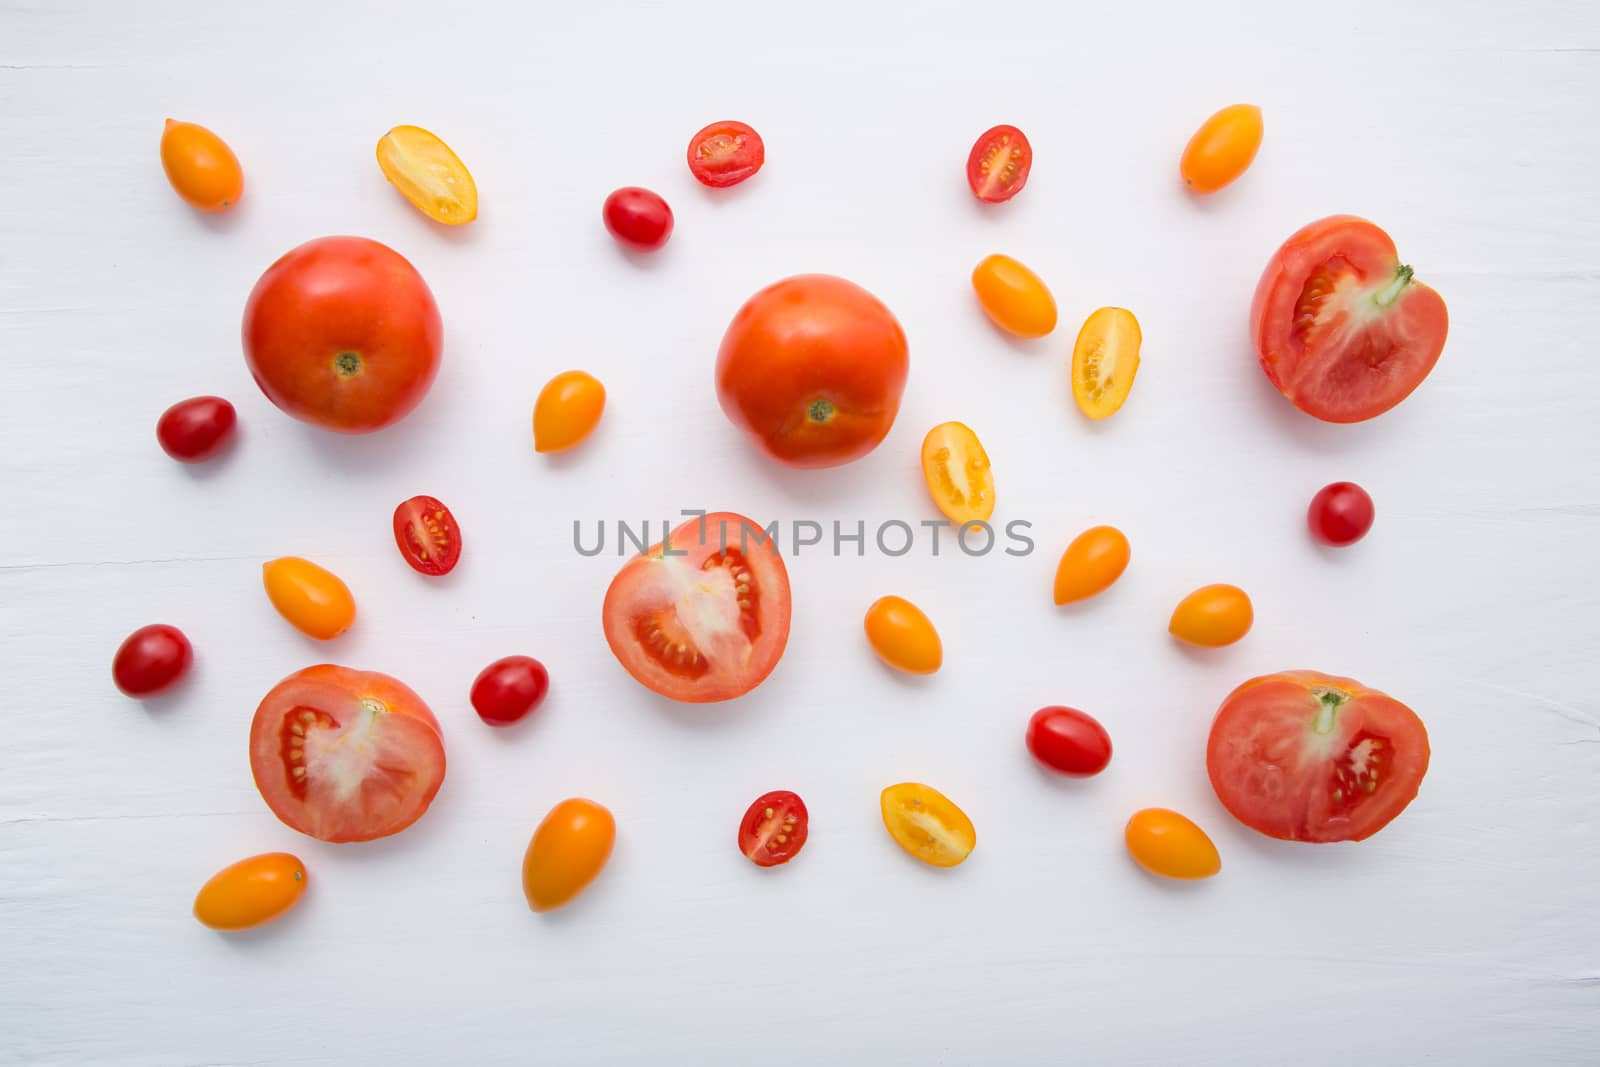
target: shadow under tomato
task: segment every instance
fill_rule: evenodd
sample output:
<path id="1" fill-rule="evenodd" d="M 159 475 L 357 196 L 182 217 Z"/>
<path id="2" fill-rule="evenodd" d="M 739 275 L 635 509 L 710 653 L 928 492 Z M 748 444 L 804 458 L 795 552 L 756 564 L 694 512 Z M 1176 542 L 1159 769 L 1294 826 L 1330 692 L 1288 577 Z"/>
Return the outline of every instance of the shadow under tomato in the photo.
<path id="1" fill-rule="evenodd" d="M 324 467 L 352 475 L 364 475 L 419 465 L 431 446 L 431 426 L 414 411 L 398 422 L 380 430 L 364 434 L 342 434 L 295 420 L 295 443 Z"/>

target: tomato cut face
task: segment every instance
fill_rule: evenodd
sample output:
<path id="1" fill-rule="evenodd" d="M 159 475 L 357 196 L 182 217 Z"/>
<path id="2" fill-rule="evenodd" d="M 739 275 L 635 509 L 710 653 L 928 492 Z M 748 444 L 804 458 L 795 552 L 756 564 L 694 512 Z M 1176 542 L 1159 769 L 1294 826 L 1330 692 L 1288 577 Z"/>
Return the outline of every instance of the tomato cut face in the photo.
<path id="1" fill-rule="evenodd" d="M 993 203 L 1006 201 L 1015 196 L 1026 185 L 1033 159 L 1033 153 L 1028 139 L 1018 128 L 1008 125 L 999 125 L 985 132 L 972 147 L 967 164 L 967 180 L 974 195 L 981 201 Z"/>
<path id="2" fill-rule="evenodd" d="M 969 817 L 950 799 L 932 787 L 919 783 L 902 783 L 885 788 L 880 795 L 880 808 L 885 827 L 896 843 L 909 854 L 927 864 L 938 867 L 954 867 L 964 862 L 976 846 L 975 828 Z"/>
<path id="3" fill-rule="evenodd" d="M 1305 671 L 1292 671 L 1251 679 L 1228 696 L 1218 712 L 1207 745 L 1207 771 L 1219 799 L 1234 817 L 1258 832 L 1281 839 L 1315 842 L 1362 840 L 1383 828 L 1417 796 L 1431 753 L 1425 728 L 1410 707 L 1349 679 Z"/>
<path id="4" fill-rule="evenodd" d="M 797 855 L 805 843 L 808 835 L 808 812 L 801 798 L 793 792 L 782 790 L 764 794 L 751 804 L 740 823 L 738 841 L 739 850 L 757 866 L 770 867 L 786 863 Z"/>
<path id="5" fill-rule="evenodd" d="M 1333 216 L 1303 227 L 1280 247 L 1260 279 L 1251 308 L 1251 333 L 1261 365 L 1272 383 L 1298 408 L 1325 421 L 1345 423 L 1374 418 L 1404 400 L 1431 371 L 1442 351 L 1448 328 L 1448 310 L 1437 292 L 1415 280 L 1412 268 L 1401 264 L 1391 237 L 1375 224 L 1354 216 Z"/>
<path id="6" fill-rule="evenodd" d="M 764 142 L 758 133 L 747 124 L 735 121 L 723 121 L 706 126 L 695 134 L 690 143 L 687 154 L 689 168 L 696 179 L 706 186 L 721 188 L 739 184 L 754 175 L 764 165 Z"/>
<path id="7" fill-rule="evenodd" d="M 475 220 L 478 210 L 478 193 L 472 176 L 455 152 L 441 139 L 426 129 L 403 124 L 388 131 L 377 144 L 376 157 L 383 174 L 411 203 L 431 219 L 447 225 L 458 225 Z"/>
<path id="8" fill-rule="evenodd" d="M 417 694 L 391 676 L 324 664 L 302 670 L 282 680 L 260 701 L 251 726 L 250 759 L 254 780 L 268 806 L 286 825 L 318 839 L 336 843 L 369 840 L 394 834 L 413 824 L 427 809 L 443 781 L 446 757 L 437 720 Z"/>
<path id="9" fill-rule="evenodd" d="M 393 529 L 398 548 L 406 562 L 415 570 L 425 575 L 438 576 L 449 573 L 459 561 L 462 548 L 460 529 L 453 515 L 445 505 L 431 496 L 419 495 L 405 501 L 397 507 L 393 517 Z"/>
<path id="10" fill-rule="evenodd" d="M 611 582 L 603 606 L 604 632 L 613 653 L 635 679 L 657 693 L 684 702 L 710 702 L 734 698 L 754 688 L 769 675 L 784 652 L 790 627 L 790 588 L 787 572 L 773 542 L 755 522 L 734 513 L 715 513 L 689 521 L 672 531 L 668 539 L 629 561 Z"/>
<path id="11" fill-rule="evenodd" d="M 1142 334 L 1136 317 L 1127 308 L 1103 307 L 1092 313 L 1084 323 L 1075 342 L 1071 367 L 1073 397 L 1080 409 L 1089 418 L 1097 420 L 1108 417 L 1118 411 L 1128 397 L 1140 364 Z"/>
<path id="12" fill-rule="evenodd" d="M 936 505 L 952 521 L 961 525 L 986 521 L 992 517 L 996 503 L 994 477 L 988 456 L 975 432 L 960 422 L 947 422 L 930 429 L 922 444 L 921 461 L 926 485 Z"/>

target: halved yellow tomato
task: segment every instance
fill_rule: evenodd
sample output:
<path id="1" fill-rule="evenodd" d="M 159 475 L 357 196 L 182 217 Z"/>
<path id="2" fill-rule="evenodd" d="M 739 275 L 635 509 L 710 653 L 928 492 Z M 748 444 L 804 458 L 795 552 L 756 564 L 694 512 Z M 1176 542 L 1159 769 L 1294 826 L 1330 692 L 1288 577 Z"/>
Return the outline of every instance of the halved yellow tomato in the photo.
<path id="1" fill-rule="evenodd" d="M 1130 547 L 1127 538 L 1120 530 L 1110 526 L 1097 526 L 1085 531 L 1072 541 L 1060 559 L 1054 580 L 1054 601 L 1058 606 L 1089 598 L 1107 589 L 1121 576 L 1130 559 Z"/>
<path id="2" fill-rule="evenodd" d="M 307 883 L 305 867 L 293 854 L 279 852 L 259 855 L 242 860 L 223 869 L 206 882 L 197 895 L 193 909 L 195 917 L 203 924 L 214 929 L 229 931 L 243 930 L 270 922 L 288 911 L 300 900 Z"/>
<path id="3" fill-rule="evenodd" d="M 987 454 L 975 433 L 961 422 L 946 422 L 934 427 L 926 436 L 922 446 L 921 461 L 926 484 L 935 503 L 949 519 L 960 525 L 987 520 L 992 516 L 995 505 L 994 479 Z"/>
<path id="4" fill-rule="evenodd" d="M 475 220 L 478 210 L 478 192 L 470 172 L 449 146 L 431 132 L 417 126 L 404 125 L 393 128 L 379 140 L 376 150 L 377 160 L 384 175 L 411 203 L 431 219 L 449 225 L 458 225 Z"/>
<path id="5" fill-rule="evenodd" d="M 916 605 L 898 596 L 885 596 L 874 602 L 867 611 L 864 622 L 866 634 L 875 652 L 889 666 L 909 673 L 928 674 L 937 671 L 942 663 L 942 644 L 934 625 Z"/>
<path id="6" fill-rule="evenodd" d="M 1079 332 L 1074 347 L 1071 371 L 1073 396 L 1081 411 L 1091 419 L 1103 419 L 1115 413 L 1124 403 L 1130 391 L 1140 364 L 1141 331 L 1136 317 L 1127 309 L 1116 307 L 1102 307 L 1090 315 Z"/>
<path id="7" fill-rule="evenodd" d="M 1057 323 L 1057 307 L 1052 295 L 1044 283 L 1035 273 L 1018 261 L 1006 255 L 992 254 L 980 262 L 972 273 L 972 284 L 982 308 L 996 325 L 1013 334 L 1026 338 L 1042 337 L 1052 332 Z"/>
<path id="8" fill-rule="evenodd" d="M 976 833 L 970 818 L 953 802 L 932 787 L 918 783 L 902 783 L 884 788 L 879 799 L 884 825 L 896 843 L 915 858 L 936 867 L 953 867 L 964 861 L 976 846 Z"/>

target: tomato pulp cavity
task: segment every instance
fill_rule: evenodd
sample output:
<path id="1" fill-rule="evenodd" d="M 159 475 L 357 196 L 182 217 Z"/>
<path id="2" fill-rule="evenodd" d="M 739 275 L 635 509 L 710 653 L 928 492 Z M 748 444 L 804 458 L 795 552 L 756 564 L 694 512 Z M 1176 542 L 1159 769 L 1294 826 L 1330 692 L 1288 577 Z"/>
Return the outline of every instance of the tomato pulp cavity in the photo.
<path id="1" fill-rule="evenodd" d="M 750 805 L 741 821 L 738 834 L 738 845 L 741 852 L 759 867 L 769 867 L 785 864 L 795 857 L 806 842 L 808 834 L 808 812 L 801 798 L 793 792 L 780 790 L 763 794 Z"/>
<path id="2" fill-rule="evenodd" d="M 463 548 L 459 526 L 450 510 L 436 498 L 420 494 L 402 502 L 394 512 L 392 523 L 396 543 L 407 564 L 422 575 L 437 576 L 447 574 L 456 566 Z"/>
<path id="3" fill-rule="evenodd" d="M 990 129 L 980 136 L 969 153 L 966 171 L 969 188 L 980 201 L 996 203 L 1011 199 L 1025 187 L 1033 160 L 1033 151 L 1027 137 L 1016 126 L 1000 125 Z"/>

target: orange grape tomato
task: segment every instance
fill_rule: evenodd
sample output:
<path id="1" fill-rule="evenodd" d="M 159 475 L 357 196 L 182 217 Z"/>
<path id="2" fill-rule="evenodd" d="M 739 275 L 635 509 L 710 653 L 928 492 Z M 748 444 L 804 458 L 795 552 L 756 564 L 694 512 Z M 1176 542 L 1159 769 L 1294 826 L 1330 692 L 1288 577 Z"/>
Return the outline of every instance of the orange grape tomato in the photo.
<path id="1" fill-rule="evenodd" d="M 1220 872 L 1221 860 L 1215 845 L 1201 828 L 1183 815 L 1167 809 L 1153 808 L 1135 812 L 1125 828 L 1125 844 L 1132 858 L 1147 871 L 1166 878 L 1189 880 L 1209 878 Z"/>
<path id="2" fill-rule="evenodd" d="M 952 521 L 961 525 L 987 520 L 993 515 L 995 504 L 995 487 L 989 457 L 975 433 L 961 422 L 945 422 L 928 431 L 922 446 L 921 461 L 925 481 L 936 506 Z"/>
<path id="3" fill-rule="evenodd" d="M 1081 533 L 1069 545 L 1060 559 L 1054 581 L 1054 603 L 1063 605 L 1092 597 L 1106 590 L 1122 575 L 1130 560 L 1130 545 L 1125 535 L 1114 526 L 1096 526 Z"/>
<path id="4" fill-rule="evenodd" d="M 870 606 L 864 620 L 865 632 L 874 651 L 889 666 L 908 673 L 929 674 L 936 672 L 942 664 L 942 644 L 934 625 L 916 605 L 898 596 L 883 596 Z"/>
<path id="5" fill-rule="evenodd" d="M 177 121 L 169 118 L 166 122 L 160 144 L 161 161 L 170 184 L 183 200 L 200 211 L 211 213 L 226 211 L 239 201 L 243 189 L 242 168 L 235 154 L 223 140 L 207 128 L 191 123 Z"/>
<path id="6" fill-rule="evenodd" d="M 980 304 L 991 320 L 1003 330 L 1024 338 L 1042 337 L 1053 331 L 1057 323 L 1057 307 L 1052 295 L 1044 283 L 1033 271 L 1009 256 L 992 254 L 980 262 L 972 273 L 972 283 Z"/>
<path id="7" fill-rule="evenodd" d="M 1103 307 L 1092 313 L 1081 328 L 1074 346 L 1071 369 L 1073 396 L 1080 410 L 1091 419 L 1103 419 L 1115 413 L 1127 399 L 1140 363 L 1141 330 L 1133 312 L 1117 307 Z"/>
<path id="8" fill-rule="evenodd" d="M 554 377 L 543 387 L 536 401 L 533 419 L 533 428 L 536 452 L 545 453 L 565 451 L 582 442 L 596 427 L 603 413 L 606 397 L 605 388 L 597 379 L 583 371 L 569 370 Z"/>
<path id="9" fill-rule="evenodd" d="M 284 914 L 300 900 L 307 883 L 305 867 L 296 856 L 280 852 L 253 856 L 226 867 L 207 881 L 196 896 L 193 908 L 194 915 L 203 924 L 214 929 L 229 931 L 243 930 L 270 922 Z"/>
<path id="10" fill-rule="evenodd" d="M 356 611 L 353 596 L 345 583 L 330 571 L 300 557 L 285 557 L 263 564 L 263 581 L 268 596 L 276 610 L 296 628 L 314 638 L 328 640 L 344 632 L 353 623 Z"/>
<path id="11" fill-rule="evenodd" d="M 458 225 L 473 221 L 478 214 L 478 193 L 472 175 L 452 149 L 433 133 L 417 126 L 401 125 L 390 130 L 377 142 L 376 157 L 383 174 L 409 201 L 429 218 L 446 225 Z"/>
<path id="12" fill-rule="evenodd" d="M 918 783 L 902 783 L 884 788 L 880 798 L 881 813 L 886 828 L 896 843 L 912 856 L 928 864 L 939 867 L 953 867 L 964 861 L 975 848 L 976 834 L 972 821 L 957 805 L 932 787 Z"/>
<path id="13" fill-rule="evenodd" d="M 563 906 L 578 896 L 598 875 L 610 858 L 616 835 L 615 820 L 607 808 L 587 799 L 571 798 L 557 804 L 536 829 L 525 854 L 522 870 L 522 884 L 529 907 L 536 912 L 549 911 Z"/>
<path id="14" fill-rule="evenodd" d="M 1253 622 L 1253 608 L 1249 597 L 1241 588 L 1227 584 L 1214 584 L 1197 589 L 1182 600 L 1174 611 L 1169 624 L 1169 633 L 1190 644 L 1209 647 L 1220 647 L 1239 641 L 1250 629 Z"/>
<path id="15" fill-rule="evenodd" d="M 1237 104 L 1223 108 L 1205 121 L 1188 142 L 1180 162 L 1180 173 L 1188 187 L 1197 193 L 1208 194 L 1219 190 L 1240 177 L 1253 161 L 1262 141 L 1264 129 L 1261 109 L 1255 105 Z"/>

